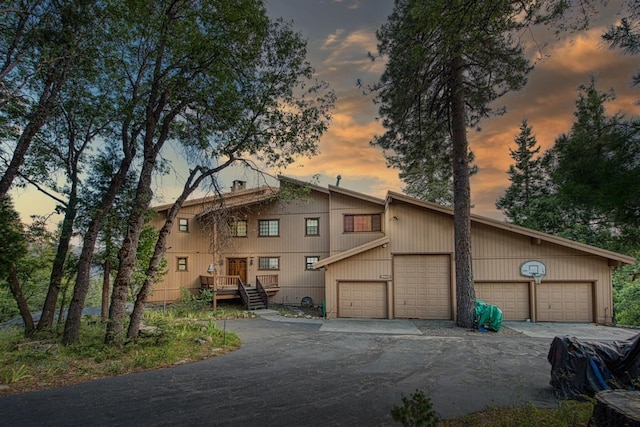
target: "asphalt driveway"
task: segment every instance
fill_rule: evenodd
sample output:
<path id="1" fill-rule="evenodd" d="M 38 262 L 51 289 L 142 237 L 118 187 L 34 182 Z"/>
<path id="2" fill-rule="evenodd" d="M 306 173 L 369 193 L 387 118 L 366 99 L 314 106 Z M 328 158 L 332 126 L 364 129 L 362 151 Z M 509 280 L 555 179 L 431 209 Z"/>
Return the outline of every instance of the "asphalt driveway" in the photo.
<path id="1" fill-rule="evenodd" d="M 357 331 L 340 330 L 340 321 L 277 321 L 258 319 L 226 321 L 226 329 L 240 335 L 243 346 L 237 351 L 205 361 L 156 371 L 94 381 L 69 387 L 0 398 L 0 426 L 123 426 L 127 425 L 303 426 L 374 426 L 395 425 L 388 414 L 392 406 L 400 403 L 400 396 L 421 389 L 432 401 L 437 412 L 445 419 L 483 410 L 488 406 L 510 406 L 529 402 L 541 407 L 555 407 L 558 403 L 549 384 L 550 365 L 545 359 L 552 339 L 479 333 L 469 337 L 428 336 L 402 333 L 402 323 L 396 323 L 397 332 L 376 330 L 376 323 L 356 323 Z M 354 328 L 347 322 L 343 322 L 344 328 Z M 403 323 L 410 330 L 411 321 Z"/>

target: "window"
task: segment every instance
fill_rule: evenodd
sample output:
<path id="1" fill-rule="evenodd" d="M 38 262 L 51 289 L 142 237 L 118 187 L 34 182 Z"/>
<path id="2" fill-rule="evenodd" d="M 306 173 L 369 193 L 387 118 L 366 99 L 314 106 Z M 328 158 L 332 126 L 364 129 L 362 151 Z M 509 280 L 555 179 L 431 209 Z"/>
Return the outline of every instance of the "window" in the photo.
<path id="1" fill-rule="evenodd" d="M 259 260 L 259 267 L 258 265 L 259 270 L 279 270 L 279 258 L 277 257 L 260 257 Z"/>
<path id="2" fill-rule="evenodd" d="M 305 220 L 305 232 L 307 236 L 318 236 L 319 234 L 319 218 L 308 218 L 306 219 Z"/>
<path id="3" fill-rule="evenodd" d="M 306 266 L 306 270 L 313 270 L 313 265 L 314 263 L 319 261 L 319 257 L 317 256 L 309 256 L 305 257 Z"/>
<path id="4" fill-rule="evenodd" d="M 258 234 L 260 237 L 275 236 L 279 236 L 279 220 L 259 220 L 259 229 Z"/>
<path id="5" fill-rule="evenodd" d="M 187 266 L 187 257 L 178 257 L 177 260 L 177 271 L 188 271 Z"/>
<path id="6" fill-rule="evenodd" d="M 189 226 L 188 219 L 184 218 L 179 218 L 178 223 L 178 228 L 180 232 L 188 232 L 189 230 Z"/>
<path id="7" fill-rule="evenodd" d="M 357 232 L 372 232 L 381 231 L 381 214 L 363 214 L 359 215 L 344 215 L 344 233 Z"/>
<path id="8" fill-rule="evenodd" d="M 247 220 L 239 220 L 237 221 L 236 221 L 230 225 L 231 229 L 231 235 L 234 237 L 247 237 L 248 224 Z"/>

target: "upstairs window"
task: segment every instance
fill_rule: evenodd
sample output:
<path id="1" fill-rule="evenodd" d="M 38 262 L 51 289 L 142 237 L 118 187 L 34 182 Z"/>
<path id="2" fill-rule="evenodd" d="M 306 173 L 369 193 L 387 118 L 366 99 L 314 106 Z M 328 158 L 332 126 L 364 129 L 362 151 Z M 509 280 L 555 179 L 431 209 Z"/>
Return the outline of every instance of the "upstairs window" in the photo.
<path id="1" fill-rule="evenodd" d="M 279 270 L 279 258 L 277 257 L 259 257 L 259 270 Z"/>
<path id="2" fill-rule="evenodd" d="M 181 232 L 188 232 L 189 230 L 189 222 L 187 218 L 179 218 L 178 221 L 178 230 Z"/>
<path id="3" fill-rule="evenodd" d="M 305 234 L 308 236 L 318 236 L 319 234 L 319 218 L 306 218 L 305 221 Z"/>
<path id="4" fill-rule="evenodd" d="M 188 271 L 187 257 L 178 257 L 177 260 L 177 271 Z"/>
<path id="5" fill-rule="evenodd" d="M 344 233 L 361 232 L 377 232 L 381 231 L 381 214 L 360 214 L 356 215 L 344 215 Z"/>
<path id="6" fill-rule="evenodd" d="M 240 220 L 233 222 L 230 227 L 231 229 L 231 235 L 234 237 L 247 237 L 248 224 L 247 220 Z"/>
<path id="7" fill-rule="evenodd" d="M 259 220 L 258 235 L 261 237 L 275 237 L 279 236 L 279 220 Z"/>
<path id="8" fill-rule="evenodd" d="M 319 261 L 320 258 L 317 256 L 306 256 L 305 258 L 306 266 L 306 270 L 313 270 L 313 264 Z"/>

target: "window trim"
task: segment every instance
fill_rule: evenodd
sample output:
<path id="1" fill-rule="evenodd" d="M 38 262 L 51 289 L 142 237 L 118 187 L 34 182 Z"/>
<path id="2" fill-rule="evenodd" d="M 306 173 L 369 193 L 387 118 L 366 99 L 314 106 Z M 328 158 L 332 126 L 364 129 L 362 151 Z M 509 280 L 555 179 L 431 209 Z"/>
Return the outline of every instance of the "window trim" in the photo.
<path id="1" fill-rule="evenodd" d="M 305 256 L 305 270 L 308 271 L 315 271 L 315 269 L 313 269 L 312 264 L 319 261 L 320 260 L 320 256 Z M 310 263 L 309 260 L 311 258 L 312 258 L 316 260 Z"/>
<path id="2" fill-rule="evenodd" d="M 231 236 L 235 238 L 244 238 L 248 237 L 248 220 L 244 219 L 239 219 L 241 220 L 237 220 L 233 221 L 230 227 L 231 229 Z M 244 223 L 245 225 L 244 234 L 242 235 L 238 235 L 237 232 L 238 228 L 237 227 L 238 223 Z"/>
<path id="3" fill-rule="evenodd" d="M 320 236 L 320 218 L 318 217 L 308 217 L 310 218 L 305 218 L 305 236 L 312 237 L 316 237 Z M 317 223 L 316 227 L 317 231 L 314 235 L 309 233 L 309 228 L 308 221 L 309 221 L 314 219 Z"/>
<path id="4" fill-rule="evenodd" d="M 369 213 L 367 214 L 343 214 L 343 233 L 377 233 L 382 232 L 382 213 Z M 371 217 L 371 230 L 367 230 L 359 231 L 355 230 L 355 217 Z M 351 222 L 350 227 L 347 226 L 347 218 L 352 218 Z M 373 225 L 378 225 L 380 229 L 375 229 Z M 375 217 L 378 220 L 374 220 Z M 350 230 L 347 228 L 353 228 Z"/>
<path id="5" fill-rule="evenodd" d="M 260 256 L 262 257 L 258 257 L 258 270 L 261 271 L 280 271 L 280 258 L 278 255 L 277 257 L 271 256 Z M 265 260 L 270 260 L 274 259 L 277 260 L 277 268 L 262 268 L 262 263 L 260 262 L 264 259 Z"/>
<path id="6" fill-rule="evenodd" d="M 179 272 L 187 272 L 189 271 L 188 266 L 188 257 L 186 256 L 182 257 L 176 257 L 176 271 Z M 184 260 L 184 269 L 182 269 L 180 268 L 181 264 L 181 260 Z"/>
<path id="7" fill-rule="evenodd" d="M 280 237 L 279 233 L 280 229 L 279 225 L 280 219 L 260 219 L 262 220 L 258 220 L 258 237 Z M 267 223 L 275 222 L 277 225 L 277 234 L 264 234 L 266 235 L 261 234 L 262 231 L 261 224 L 266 222 Z M 267 231 L 270 231 L 270 226 L 268 225 Z"/>
<path id="8" fill-rule="evenodd" d="M 187 218 L 181 217 L 183 218 L 178 218 L 178 231 L 188 233 L 189 231 L 189 219 Z M 183 220 L 184 222 L 184 230 L 183 227 Z"/>

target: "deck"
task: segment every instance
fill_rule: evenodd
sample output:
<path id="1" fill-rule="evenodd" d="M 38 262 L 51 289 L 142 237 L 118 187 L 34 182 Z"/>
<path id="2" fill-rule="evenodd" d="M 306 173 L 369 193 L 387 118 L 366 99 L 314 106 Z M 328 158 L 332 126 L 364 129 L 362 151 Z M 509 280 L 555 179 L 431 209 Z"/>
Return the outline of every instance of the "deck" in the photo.
<path id="1" fill-rule="evenodd" d="M 217 310 L 217 303 L 219 300 L 238 299 L 242 299 L 247 309 L 253 309 L 249 294 L 256 294 L 260 296 L 265 308 L 268 308 L 268 298 L 274 295 L 279 290 L 278 275 L 264 275 L 256 276 L 256 285 L 252 286 L 243 283 L 240 276 L 215 275 L 217 276 L 200 276 L 200 290 L 207 289 L 213 292 L 212 304 L 213 310 Z"/>

